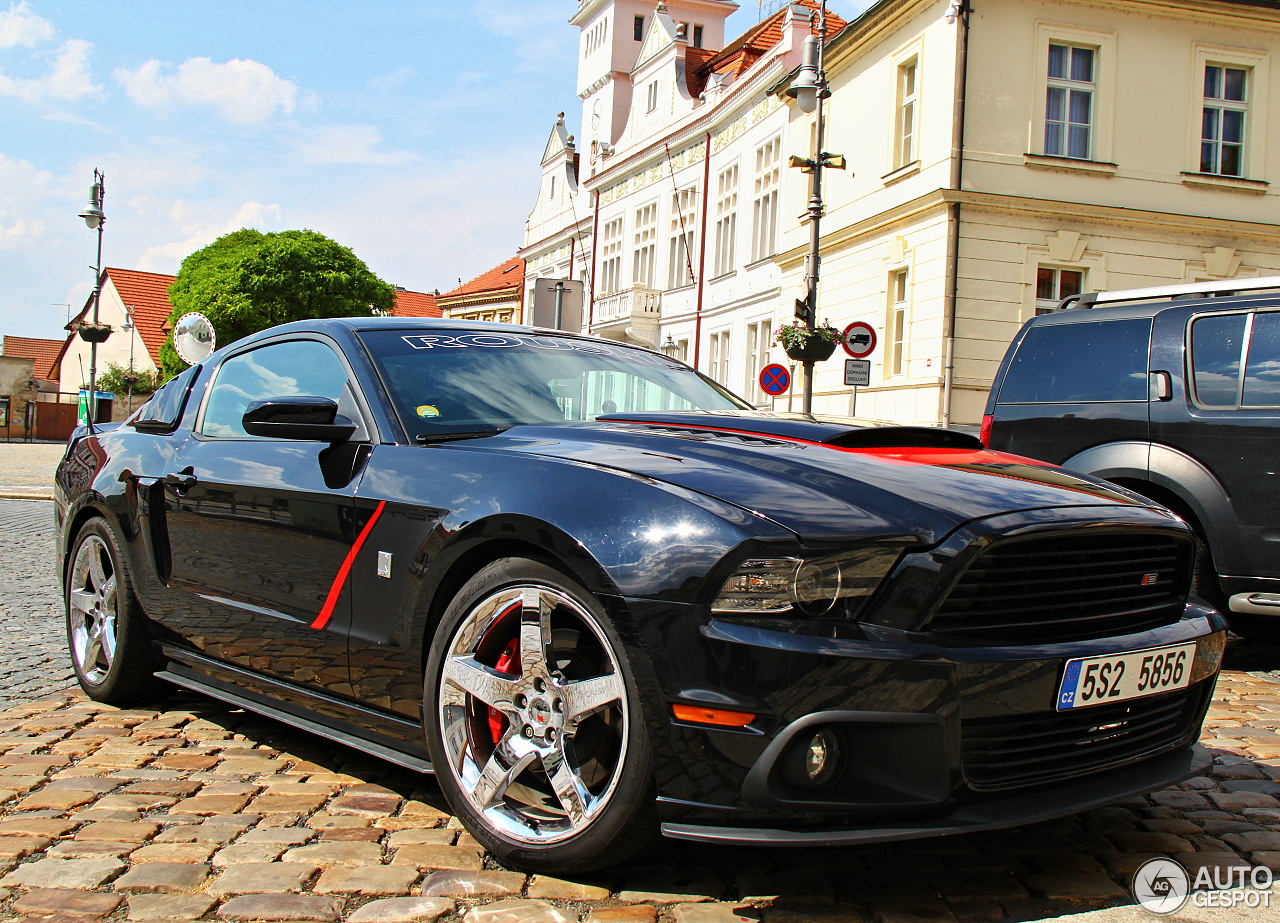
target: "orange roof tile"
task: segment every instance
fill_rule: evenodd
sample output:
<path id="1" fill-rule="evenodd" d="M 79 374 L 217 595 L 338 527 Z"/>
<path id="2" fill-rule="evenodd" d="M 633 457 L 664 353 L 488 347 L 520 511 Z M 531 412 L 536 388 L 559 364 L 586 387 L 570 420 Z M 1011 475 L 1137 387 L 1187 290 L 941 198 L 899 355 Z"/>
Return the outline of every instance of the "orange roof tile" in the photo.
<path id="1" fill-rule="evenodd" d="M 45 339 L 7 335 L 3 336 L 3 355 L 13 357 L 34 359 L 33 377 L 48 380 L 53 378 L 52 371 L 63 346 L 63 340 Z"/>
<path id="2" fill-rule="evenodd" d="M 739 76 L 751 67 L 766 52 L 781 40 L 786 11 L 785 7 L 753 26 L 700 66 L 700 80 L 703 85 L 711 72 Z M 827 29 L 828 41 L 847 25 L 847 21 L 835 13 L 827 11 Z M 818 0 L 792 0 L 815 11 L 819 8 Z M 817 25 L 811 27 L 815 35 Z"/>
<path id="3" fill-rule="evenodd" d="M 393 310 L 393 316 L 404 317 L 441 317 L 442 313 L 436 302 L 434 294 L 413 292 L 405 290 L 397 289 L 395 296 L 395 304 Z"/>
<path id="4" fill-rule="evenodd" d="M 124 304 L 132 313 L 138 333 L 157 368 L 160 364 L 160 348 L 168 335 L 163 328 L 173 308 L 168 296 L 168 288 L 175 280 L 175 276 L 109 267 L 104 273 L 111 279 Z"/>
<path id="5" fill-rule="evenodd" d="M 500 292 L 511 289 L 518 294 L 523 290 L 525 271 L 525 261 L 519 257 L 514 257 L 452 290 L 437 297 L 442 300 L 462 298 L 466 296 Z"/>

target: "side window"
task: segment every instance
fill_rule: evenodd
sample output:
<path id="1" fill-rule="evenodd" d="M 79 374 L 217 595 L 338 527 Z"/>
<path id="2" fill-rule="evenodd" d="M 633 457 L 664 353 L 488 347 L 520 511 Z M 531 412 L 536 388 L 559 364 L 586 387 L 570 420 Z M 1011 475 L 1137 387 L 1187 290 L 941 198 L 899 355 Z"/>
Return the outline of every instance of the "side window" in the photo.
<path id="1" fill-rule="evenodd" d="M 1008 370 L 999 395 L 1000 403 L 1053 403 L 1146 401 L 1148 397 L 1148 358 L 1151 322 L 1148 318 L 1105 322 L 1077 323 L 1033 327 L 1025 336 Z"/>
<path id="2" fill-rule="evenodd" d="M 1242 404 L 1255 406 L 1280 406 L 1280 312 L 1255 314 L 1254 318 L 1246 367 Z"/>
<path id="3" fill-rule="evenodd" d="M 1208 406 L 1237 406 L 1240 387 L 1241 362 L 1247 315 L 1237 314 L 1201 317 L 1193 321 L 1191 329 L 1191 363 L 1196 398 L 1199 403 Z"/>
<path id="4" fill-rule="evenodd" d="M 170 430 L 174 429 L 180 421 L 191 386 L 200 369 L 194 365 L 173 378 L 154 394 L 139 411 L 133 422 L 135 426 L 140 424 L 149 431 Z"/>
<path id="5" fill-rule="evenodd" d="M 294 396 L 319 396 L 342 403 L 348 382 L 347 370 L 330 347 L 314 340 L 298 340 L 272 344 L 231 357 L 222 363 L 213 382 L 200 427 L 201 434 L 214 437 L 252 439 L 243 429 L 241 419 L 250 402 L 261 399 Z"/>

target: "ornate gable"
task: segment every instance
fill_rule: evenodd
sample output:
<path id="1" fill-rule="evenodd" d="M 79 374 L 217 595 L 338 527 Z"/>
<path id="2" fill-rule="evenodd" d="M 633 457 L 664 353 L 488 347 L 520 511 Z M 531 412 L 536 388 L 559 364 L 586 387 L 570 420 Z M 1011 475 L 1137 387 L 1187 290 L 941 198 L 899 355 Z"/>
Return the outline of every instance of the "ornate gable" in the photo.
<path id="1" fill-rule="evenodd" d="M 678 38 L 676 24 L 668 15 L 666 4 L 660 1 L 650 23 L 632 71 L 633 73 L 664 50 L 677 42 L 684 43 L 683 39 Z"/>
<path id="2" fill-rule="evenodd" d="M 574 148 L 571 137 L 567 132 L 565 125 L 565 112 L 559 112 L 556 122 L 551 132 L 540 161 L 542 165 L 546 165 L 555 158 L 564 154 L 568 151 L 572 152 Z"/>

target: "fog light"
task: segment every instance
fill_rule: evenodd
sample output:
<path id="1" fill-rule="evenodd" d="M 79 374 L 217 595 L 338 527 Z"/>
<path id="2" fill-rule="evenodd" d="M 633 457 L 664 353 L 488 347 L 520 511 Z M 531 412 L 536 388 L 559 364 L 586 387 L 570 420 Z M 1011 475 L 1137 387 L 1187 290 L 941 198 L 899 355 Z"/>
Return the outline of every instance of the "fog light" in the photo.
<path id="1" fill-rule="evenodd" d="M 809 785 L 819 788 L 828 785 L 838 774 L 841 759 L 841 747 L 839 737 L 832 730 L 823 729 L 814 734 L 809 740 L 805 751 L 804 770 Z"/>

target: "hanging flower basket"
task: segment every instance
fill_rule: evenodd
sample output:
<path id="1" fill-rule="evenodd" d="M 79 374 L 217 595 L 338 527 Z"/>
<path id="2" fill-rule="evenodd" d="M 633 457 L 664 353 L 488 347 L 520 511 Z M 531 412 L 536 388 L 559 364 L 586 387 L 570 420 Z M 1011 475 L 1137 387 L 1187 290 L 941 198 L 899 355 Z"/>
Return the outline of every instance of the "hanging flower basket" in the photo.
<path id="1" fill-rule="evenodd" d="M 80 324 L 77 328 L 77 332 L 81 339 L 87 342 L 94 343 L 101 343 L 106 341 L 113 331 L 113 329 L 110 325 L 102 324 Z"/>
<path id="2" fill-rule="evenodd" d="M 778 328 L 775 332 L 775 341 L 781 345 L 788 356 L 795 361 L 810 362 L 823 361 L 830 358 L 841 338 L 839 331 L 825 323 L 810 330 L 806 325 L 791 323 Z"/>

